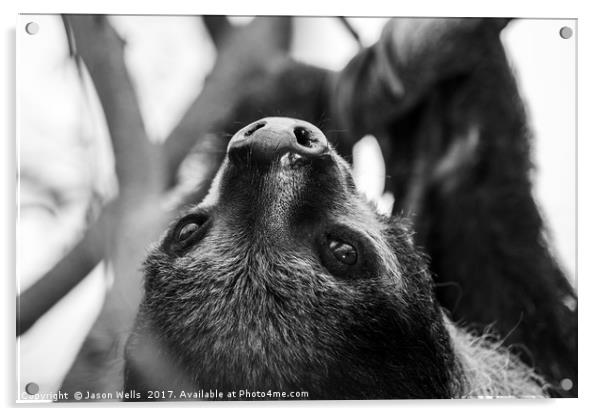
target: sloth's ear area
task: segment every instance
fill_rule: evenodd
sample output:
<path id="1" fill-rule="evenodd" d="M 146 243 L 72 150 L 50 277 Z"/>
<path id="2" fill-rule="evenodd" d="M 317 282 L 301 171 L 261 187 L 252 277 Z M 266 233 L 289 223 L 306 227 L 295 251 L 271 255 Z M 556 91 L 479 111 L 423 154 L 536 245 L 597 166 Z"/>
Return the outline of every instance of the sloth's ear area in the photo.
<path id="1" fill-rule="evenodd" d="M 414 239 L 414 231 L 412 230 L 410 222 L 408 218 L 395 215 L 389 217 L 383 217 L 383 220 L 386 224 L 383 234 L 389 246 L 395 254 L 398 260 L 399 264 L 404 265 L 420 266 L 421 270 L 428 274 L 428 268 L 423 266 L 428 265 L 429 259 L 416 245 Z"/>

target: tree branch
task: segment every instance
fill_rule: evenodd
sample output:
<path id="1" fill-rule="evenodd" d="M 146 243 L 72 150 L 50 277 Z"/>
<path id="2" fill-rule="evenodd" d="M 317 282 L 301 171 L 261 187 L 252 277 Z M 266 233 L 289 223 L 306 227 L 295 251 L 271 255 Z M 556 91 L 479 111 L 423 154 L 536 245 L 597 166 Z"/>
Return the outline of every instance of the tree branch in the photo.
<path id="1" fill-rule="evenodd" d="M 126 193 L 147 194 L 154 190 L 158 190 L 161 176 L 160 165 L 157 160 L 156 149 L 148 139 L 136 95 L 123 58 L 124 42 L 108 22 L 106 16 L 94 15 L 67 15 L 65 18 L 71 29 L 75 40 L 76 52 L 82 59 L 90 74 L 103 109 L 113 145 L 115 158 L 115 168 L 121 194 Z M 131 163 L 135 160 L 144 161 L 143 163 Z"/>
<path id="2" fill-rule="evenodd" d="M 338 19 L 342 24 L 348 33 L 352 36 L 356 43 L 359 48 L 363 48 L 363 44 L 358 32 L 355 29 L 351 24 L 346 17 L 342 16 L 339 16 Z"/>
<path id="3" fill-rule="evenodd" d="M 508 19 L 453 18 L 447 19 L 426 18 L 416 19 L 392 18 L 384 27 L 379 40 L 373 45 L 359 52 L 338 75 L 333 96 L 333 106 L 342 128 L 349 131 L 357 139 L 392 120 L 414 106 L 440 82 L 470 73 L 489 53 L 485 39 L 499 37 L 499 33 L 507 23 Z"/>
<path id="4" fill-rule="evenodd" d="M 232 26 L 225 15 L 203 15 L 201 17 L 206 28 L 216 48 L 219 48 L 223 43 L 223 42 L 233 29 Z"/>
<path id="5" fill-rule="evenodd" d="M 102 259 L 104 254 L 104 247 L 106 223 L 108 215 L 108 210 L 104 209 L 96 222 L 86 230 L 81 240 L 49 271 L 40 279 L 17 298 L 17 336 L 21 335 L 31 328 L 39 318 L 43 315 L 90 273 Z"/>
<path id="6" fill-rule="evenodd" d="M 205 21 L 212 21 L 212 37 L 218 47 L 218 54 L 214 68 L 207 78 L 205 86 L 165 141 L 164 145 L 166 180 L 168 188 L 175 184 L 178 167 L 195 143 L 209 133 L 221 130 L 223 124 L 229 117 L 240 97 L 244 96 L 250 85 L 269 74 L 274 63 L 285 56 L 290 46 L 291 30 L 291 22 L 289 17 L 256 18 L 246 26 L 225 31 L 218 16 L 206 17 Z"/>

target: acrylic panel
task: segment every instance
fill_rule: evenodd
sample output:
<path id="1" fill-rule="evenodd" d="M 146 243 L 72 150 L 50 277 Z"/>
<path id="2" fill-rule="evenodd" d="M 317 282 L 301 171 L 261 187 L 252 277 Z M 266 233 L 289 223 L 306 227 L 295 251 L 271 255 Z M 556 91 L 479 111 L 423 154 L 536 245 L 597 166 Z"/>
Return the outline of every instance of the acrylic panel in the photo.
<path id="1" fill-rule="evenodd" d="M 576 19 L 237 16 L 19 15 L 17 25 L 17 147 L 18 151 L 17 288 L 17 402 L 300 400 L 577 397 L 576 170 Z"/>

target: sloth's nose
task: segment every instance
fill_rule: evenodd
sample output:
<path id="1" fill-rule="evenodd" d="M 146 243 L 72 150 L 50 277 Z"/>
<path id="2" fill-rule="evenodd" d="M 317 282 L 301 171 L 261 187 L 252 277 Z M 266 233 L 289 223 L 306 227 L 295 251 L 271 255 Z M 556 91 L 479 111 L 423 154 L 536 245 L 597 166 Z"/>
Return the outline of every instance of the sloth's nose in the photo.
<path id="1" fill-rule="evenodd" d="M 306 158 L 314 158 L 322 156 L 329 152 L 328 142 L 324 134 L 316 127 L 310 123 L 304 121 L 288 118 L 272 117 L 274 118 L 265 118 L 250 124 L 236 133 L 229 143 L 227 152 L 230 160 L 235 164 L 252 162 L 259 163 L 271 163 L 287 153 L 291 153 Z"/>

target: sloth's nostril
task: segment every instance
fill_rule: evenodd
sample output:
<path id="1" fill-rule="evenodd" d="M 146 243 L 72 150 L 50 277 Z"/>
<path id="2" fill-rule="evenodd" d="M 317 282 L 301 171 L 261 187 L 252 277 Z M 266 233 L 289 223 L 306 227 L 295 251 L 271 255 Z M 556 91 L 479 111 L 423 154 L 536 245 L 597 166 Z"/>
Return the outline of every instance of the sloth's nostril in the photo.
<path id="1" fill-rule="evenodd" d="M 312 147 L 312 144 L 314 141 L 311 136 L 311 132 L 306 129 L 302 127 L 296 127 L 294 130 L 294 134 L 297 141 L 301 146 L 308 147 Z"/>
<path id="2" fill-rule="evenodd" d="M 258 122 L 249 128 L 244 134 L 245 137 L 248 137 L 255 133 L 256 131 L 260 129 L 266 125 L 266 122 Z"/>

